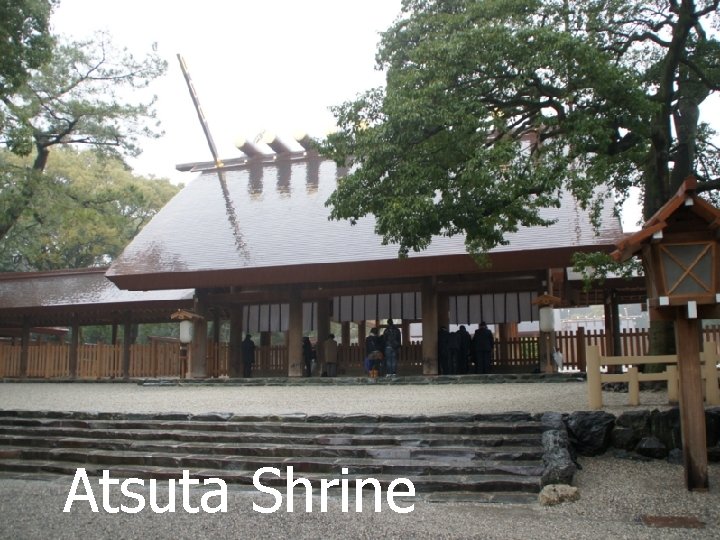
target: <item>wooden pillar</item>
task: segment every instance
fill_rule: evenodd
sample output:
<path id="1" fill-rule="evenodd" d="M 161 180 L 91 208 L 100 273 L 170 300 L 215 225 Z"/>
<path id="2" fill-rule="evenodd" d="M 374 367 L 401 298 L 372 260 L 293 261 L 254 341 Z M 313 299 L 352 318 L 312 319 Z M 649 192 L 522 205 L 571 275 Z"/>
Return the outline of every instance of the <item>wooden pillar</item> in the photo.
<path id="1" fill-rule="evenodd" d="M 23 322 L 21 338 L 20 374 L 23 379 L 28 376 L 28 369 L 29 349 L 31 336 L 30 329 L 30 323 L 28 319 L 24 317 Z"/>
<path id="2" fill-rule="evenodd" d="M 330 333 L 330 300 L 321 298 L 317 302 L 317 337 L 316 356 L 317 360 L 316 365 L 316 373 L 313 373 L 314 376 L 319 376 L 323 371 L 325 361 L 323 344 L 327 339 Z"/>
<path id="3" fill-rule="evenodd" d="M 587 372 L 587 356 L 586 351 L 585 328 L 581 326 L 577 328 L 576 335 L 576 359 L 578 368 L 580 372 Z M 567 355 L 566 351 L 563 353 Z"/>
<path id="4" fill-rule="evenodd" d="M 604 309 L 605 331 L 606 335 L 605 344 L 606 349 L 605 352 L 605 356 L 616 356 L 614 334 L 615 325 L 614 322 L 614 314 L 611 297 L 609 293 L 606 293 L 604 300 Z"/>
<path id="5" fill-rule="evenodd" d="M 111 343 L 113 346 L 117 345 L 118 337 L 118 325 L 117 323 L 113 323 L 112 328 Z"/>
<path id="6" fill-rule="evenodd" d="M 438 360 L 438 349 L 439 311 L 439 298 L 435 287 L 435 283 L 431 280 L 425 280 L 422 285 L 421 293 L 422 301 L 422 343 L 423 375 L 436 375 L 439 373 Z M 445 310 L 446 315 L 449 310 Z"/>
<path id="7" fill-rule="evenodd" d="M 303 335 L 303 306 L 301 297 L 299 291 L 292 291 L 290 295 L 289 308 L 289 319 L 287 335 L 288 377 L 303 377 L 303 372 L 302 341 Z"/>
<path id="8" fill-rule="evenodd" d="M 133 344 L 134 338 L 132 330 L 132 325 L 128 317 L 123 324 L 123 347 L 122 370 L 122 377 L 128 379 L 130 374 L 131 350 L 131 345 Z"/>
<path id="9" fill-rule="evenodd" d="M 230 332 L 228 358 L 228 376 L 232 378 L 236 378 L 241 376 L 242 372 L 241 344 L 243 339 L 243 310 L 241 306 L 233 306 L 230 310 Z"/>
<path id="10" fill-rule="evenodd" d="M 77 372 L 78 352 L 80 337 L 80 329 L 79 324 L 75 321 L 72 322 L 72 332 L 71 341 L 69 349 L 69 377 L 73 379 L 77 378 Z"/>
<path id="11" fill-rule="evenodd" d="M 190 363 L 188 376 L 195 378 L 203 378 L 207 377 L 207 342 L 208 326 L 207 319 L 203 318 L 193 319 L 193 339 L 189 346 Z"/>
<path id="12" fill-rule="evenodd" d="M 345 347 L 350 346 L 350 322 L 346 321 L 341 323 L 341 344 Z"/>
<path id="13" fill-rule="evenodd" d="M 699 319 L 686 319 L 679 315 L 675 322 L 676 340 L 678 351 L 678 370 L 680 390 L 680 400 L 679 405 L 680 411 L 686 486 L 688 490 L 704 491 L 708 489 L 707 450 L 705 414 L 703 402 L 703 392 L 700 365 L 700 347 L 701 323 Z"/>

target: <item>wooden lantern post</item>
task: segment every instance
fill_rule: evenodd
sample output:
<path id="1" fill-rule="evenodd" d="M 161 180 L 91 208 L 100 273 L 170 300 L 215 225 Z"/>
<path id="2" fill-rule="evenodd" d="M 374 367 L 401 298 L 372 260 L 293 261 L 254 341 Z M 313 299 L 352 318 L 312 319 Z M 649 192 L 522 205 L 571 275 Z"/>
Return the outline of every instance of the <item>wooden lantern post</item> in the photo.
<path id="1" fill-rule="evenodd" d="M 554 321 L 553 307 L 561 305 L 562 300 L 558 297 L 545 293 L 536 298 L 532 303 L 539 306 L 540 341 L 539 348 L 545 352 L 545 373 L 554 373 L 553 352 L 552 347 L 553 343 Z"/>
<path id="2" fill-rule="evenodd" d="M 648 303 L 655 318 L 674 321 L 676 338 L 680 392 L 679 406 L 680 410 L 686 485 L 688 490 L 708 490 L 706 431 L 700 363 L 701 317 L 716 318 L 720 300 L 718 276 L 720 272 L 718 241 L 720 226 L 720 210 L 696 196 L 696 178 L 688 177 L 675 196 L 662 207 L 645 225 L 641 230 L 621 241 L 612 256 L 617 260 L 625 260 L 639 252 L 642 257 L 650 288 Z"/>
<path id="3" fill-rule="evenodd" d="M 181 309 L 179 309 L 171 315 L 171 320 L 179 321 L 180 327 L 180 360 L 182 367 L 184 377 L 188 377 L 191 373 L 190 364 L 190 359 L 188 353 L 188 345 L 192 343 L 194 330 L 194 322 L 203 318 L 193 312 Z"/>

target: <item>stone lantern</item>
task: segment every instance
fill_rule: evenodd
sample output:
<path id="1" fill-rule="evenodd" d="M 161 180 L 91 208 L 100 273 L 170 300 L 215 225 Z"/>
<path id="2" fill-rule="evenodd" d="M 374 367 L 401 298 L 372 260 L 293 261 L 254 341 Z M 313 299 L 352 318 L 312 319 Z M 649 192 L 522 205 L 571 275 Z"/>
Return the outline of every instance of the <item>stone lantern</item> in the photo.
<path id="1" fill-rule="evenodd" d="M 612 254 L 615 260 L 624 261 L 637 254 L 641 255 L 648 280 L 648 304 L 653 319 L 674 320 L 678 358 L 678 371 L 680 382 L 680 406 L 686 485 L 689 490 L 704 490 L 708 488 L 706 433 L 700 365 L 701 319 L 718 317 L 719 256 L 718 241 L 720 233 L 720 210 L 696 195 L 697 181 L 692 175 L 684 181 L 675 195 L 637 232 L 627 237 L 617 244 L 618 249 Z"/>

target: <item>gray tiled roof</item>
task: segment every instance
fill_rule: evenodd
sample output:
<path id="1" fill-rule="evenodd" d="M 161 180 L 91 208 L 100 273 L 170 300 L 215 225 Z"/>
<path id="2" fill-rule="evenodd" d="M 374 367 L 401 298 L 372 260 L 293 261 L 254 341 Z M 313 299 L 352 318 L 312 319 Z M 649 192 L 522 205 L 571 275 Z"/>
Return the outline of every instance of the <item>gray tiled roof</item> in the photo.
<path id="1" fill-rule="evenodd" d="M 312 161 L 296 161 L 226 171 L 229 201 L 225 200 L 216 172 L 205 172 L 191 182 L 162 209 L 131 243 L 109 269 L 108 276 L 198 272 L 214 270 L 241 270 L 299 265 L 397 260 L 397 245 L 384 245 L 374 231 L 375 220 L 372 216 L 363 218 L 354 226 L 345 221 L 329 221 L 325 202 L 335 188 L 337 169 L 332 161 L 320 161 L 314 173 Z M 544 216 L 558 219 L 556 224 L 549 227 L 524 228 L 506 237 L 510 244 L 495 248 L 491 253 L 612 244 L 621 234 L 620 223 L 608 206 L 603 216 L 603 224 L 598 236 L 590 225 L 588 215 L 567 195 L 561 208 L 546 209 Z M 464 238 L 460 235 L 451 238 L 437 237 L 425 252 L 410 254 L 410 259 L 465 254 Z"/>
<path id="2" fill-rule="evenodd" d="M 104 276 L 105 269 L 93 269 L 40 273 L 12 274 L 0 275 L 0 308 L 4 310 L 44 307 L 79 306 L 95 306 L 166 301 L 175 301 L 192 300 L 194 289 L 154 291 L 127 291 L 119 289 Z"/>

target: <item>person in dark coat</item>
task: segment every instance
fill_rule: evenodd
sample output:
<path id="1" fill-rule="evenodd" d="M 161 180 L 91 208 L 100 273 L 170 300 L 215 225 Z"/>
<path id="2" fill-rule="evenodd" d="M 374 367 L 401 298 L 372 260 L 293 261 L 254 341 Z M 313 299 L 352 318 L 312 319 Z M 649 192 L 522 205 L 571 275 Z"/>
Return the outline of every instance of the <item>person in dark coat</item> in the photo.
<path id="1" fill-rule="evenodd" d="M 397 375 L 397 363 L 399 356 L 399 352 L 401 345 L 401 333 L 398 327 L 394 323 L 392 319 L 387 319 L 387 326 L 383 334 L 383 338 L 385 347 L 384 353 L 385 357 L 386 376 L 393 376 Z"/>
<path id="2" fill-rule="evenodd" d="M 256 346 L 251 338 L 251 334 L 248 333 L 243 341 L 241 347 L 243 363 L 243 378 L 251 378 L 252 368 L 254 363 Z"/>
<path id="3" fill-rule="evenodd" d="M 448 335 L 448 374 L 453 375 L 458 374 L 458 359 L 460 347 L 460 343 L 459 338 L 457 332 L 450 332 Z"/>
<path id="4" fill-rule="evenodd" d="M 472 339 L 465 326 L 461 324 L 458 331 L 457 331 L 459 343 L 459 347 L 457 365 L 458 374 L 467 374 L 468 372 L 469 356 L 471 355 L 472 343 Z"/>
<path id="5" fill-rule="evenodd" d="M 483 321 L 475 332 L 473 338 L 473 353 L 475 360 L 475 372 L 484 374 L 489 373 L 492 359 L 492 354 L 494 346 L 494 337 L 492 333 L 488 328 L 486 323 Z"/>
<path id="6" fill-rule="evenodd" d="M 311 343 L 309 337 L 305 336 L 302 341 L 302 350 L 303 358 L 305 366 L 305 376 L 309 377 L 312 376 L 312 370 L 313 348 Z"/>
<path id="7" fill-rule="evenodd" d="M 446 375 L 450 373 L 449 368 L 449 332 L 445 326 L 441 326 L 438 333 L 438 352 L 439 374 Z"/>

